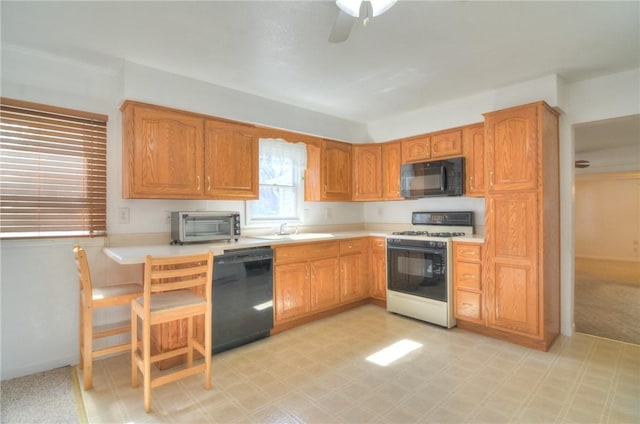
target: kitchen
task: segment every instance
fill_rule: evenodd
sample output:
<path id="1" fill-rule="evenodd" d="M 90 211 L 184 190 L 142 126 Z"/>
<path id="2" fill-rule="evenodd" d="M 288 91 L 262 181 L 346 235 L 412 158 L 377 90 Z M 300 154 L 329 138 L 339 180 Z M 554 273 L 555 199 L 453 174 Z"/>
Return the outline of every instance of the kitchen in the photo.
<path id="1" fill-rule="evenodd" d="M 128 200 L 121 197 L 121 126 L 119 108 L 124 99 L 138 99 L 157 104 L 281 128 L 355 141 L 385 141 L 409 135 L 435 131 L 482 121 L 482 113 L 542 99 L 563 110 L 560 125 L 560 156 L 562 164 L 573 164 L 572 124 L 638 113 L 637 69 L 623 70 L 570 83 L 554 73 L 474 94 L 463 95 L 409 112 L 374 120 L 365 126 L 349 120 L 316 113 L 127 61 L 101 66 L 99 59 L 83 62 L 7 44 L 3 41 L 2 91 L 5 96 L 107 113 L 109 117 L 110 148 L 109 152 L 108 195 L 109 245 L 156 243 L 169 229 L 164 212 L 175 210 L 244 210 L 243 201 L 211 201 Z M 2 242 L 2 379 L 75 362 L 75 324 L 77 317 L 73 265 L 70 259 L 70 241 L 44 242 Z M 321 203 L 307 202 L 309 228 L 314 230 L 358 228 L 375 230 L 403 225 L 411 221 L 411 211 L 432 209 L 433 202 L 424 200 L 360 203 L 341 202 Z M 572 334 L 572 166 L 561 166 L 562 258 L 562 334 Z M 123 281 L 136 274 L 137 269 L 118 269 L 110 260 L 100 257 L 103 240 L 88 240 L 86 244 L 99 275 L 120 271 Z M 481 198 L 440 199 L 437 206 L 441 210 L 473 210 L 481 233 L 485 206 Z M 129 224 L 119 223 L 118 212 L 122 208 L 129 208 Z M 24 299 L 34 299 L 29 309 L 29 319 L 24 318 Z M 29 265 L 35 255 L 42 263 L 41 272 Z M 36 69 L 49 69 L 48 73 L 26 72 Z M 47 346 L 47 357 L 41 355 L 43 343 Z M 37 335 L 30 338 L 23 338 L 25 333 Z"/>

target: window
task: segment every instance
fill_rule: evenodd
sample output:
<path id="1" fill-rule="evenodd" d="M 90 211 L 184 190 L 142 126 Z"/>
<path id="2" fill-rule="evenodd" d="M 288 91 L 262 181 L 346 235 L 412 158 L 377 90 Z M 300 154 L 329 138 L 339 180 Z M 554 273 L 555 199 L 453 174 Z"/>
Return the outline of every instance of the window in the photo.
<path id="1" fill-rule="evenodd" d="M 300 221 L 304 194 L 303 190 L 302 177 L 306 164 L 306 145 L 302 143 L 289 143 L 283 140 L 275 139 L 259 139 L 259 200 L 247 202 L 247 223 L 252 224 L 266 223 L 272 221 Z"/>
<path id="2" fill-rule="evenodd" d="M 1 98 L 0 109 L 0 239 L 72 236 L 102 236 L 106 234 L 106 116 Z"/>

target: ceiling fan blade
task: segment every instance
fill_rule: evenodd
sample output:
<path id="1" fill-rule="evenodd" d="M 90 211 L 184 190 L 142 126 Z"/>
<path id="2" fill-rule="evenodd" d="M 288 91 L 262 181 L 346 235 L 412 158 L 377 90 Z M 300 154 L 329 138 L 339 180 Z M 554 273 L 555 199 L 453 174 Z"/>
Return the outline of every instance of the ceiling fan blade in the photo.
<path id="1" fill-rule="evenodd" d="M 328 40 L 333 43 L 337 43 L 345 41 L 348 38 L 355 20 L 355 19 L 346 13 L 340 10 L 332 27 L 330 35 Z"/>

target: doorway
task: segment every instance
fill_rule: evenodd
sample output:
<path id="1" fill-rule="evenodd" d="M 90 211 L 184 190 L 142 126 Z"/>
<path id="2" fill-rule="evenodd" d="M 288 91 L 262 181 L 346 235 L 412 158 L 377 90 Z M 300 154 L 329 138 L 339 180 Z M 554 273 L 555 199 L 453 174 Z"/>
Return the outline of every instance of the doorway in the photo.
<path id="1" fill-rule="evenodd" d="M 587 168 L 575 168 L 575 263 L 574 318 L 576 331 L 588 334 L 636 344 L 640 344 L 640 257 L 639 250 L 640 228 L 640 116 L 628 117 L 579 125 L 575 127 L 575 160 L 589 163 Z"/>

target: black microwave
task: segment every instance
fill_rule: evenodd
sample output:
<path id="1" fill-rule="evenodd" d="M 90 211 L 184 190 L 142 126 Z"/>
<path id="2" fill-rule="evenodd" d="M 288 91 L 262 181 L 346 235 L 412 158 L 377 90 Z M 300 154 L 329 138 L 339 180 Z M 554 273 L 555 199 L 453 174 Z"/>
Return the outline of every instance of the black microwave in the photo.
<path id="1" fill-rule="evenodd" d="M 416 198 L 438 196 L 460 196 L 464 194 L 464 157 L 458 157 L 449 159 L 401 165 L 401 196 L 408 198 Z"/>

